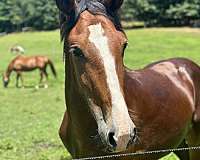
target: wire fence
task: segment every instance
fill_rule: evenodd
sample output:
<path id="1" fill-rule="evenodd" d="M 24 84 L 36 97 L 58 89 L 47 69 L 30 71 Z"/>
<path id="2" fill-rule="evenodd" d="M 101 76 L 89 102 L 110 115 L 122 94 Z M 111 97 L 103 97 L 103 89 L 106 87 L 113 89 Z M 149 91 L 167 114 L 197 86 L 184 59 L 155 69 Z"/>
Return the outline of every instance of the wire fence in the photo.
<path id="1" fill-rule="evenodd" d="M 143 156 L 155 154 L 167 153 L 174 152 L 188 151 L 193 150 L 193 151 L 197 151 L 199 150 L 200 152 L 200 146 L 196 146 L 198 147 L 189 147 L 185 148 L 169 149 L 159 150 L 149 151 L 143 152 L 127 153 L 122 154 L 110 155 L 105 156 L 91 157 L 85 158 L 75 159 L 72 160 L 90 160 L 107 159 L 114 158 L 129 157 Z"/>

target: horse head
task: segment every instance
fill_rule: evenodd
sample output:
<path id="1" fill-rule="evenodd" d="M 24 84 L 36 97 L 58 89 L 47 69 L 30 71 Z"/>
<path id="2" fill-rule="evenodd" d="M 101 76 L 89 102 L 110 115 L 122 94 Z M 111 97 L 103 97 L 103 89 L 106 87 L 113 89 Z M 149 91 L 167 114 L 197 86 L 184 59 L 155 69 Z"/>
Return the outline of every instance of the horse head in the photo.
<path id="1" fill-rule="evenodd" d="M 100 1 L 96 0 L 91 1 L 87 0 L 56 0 L 57 5 L 61 12 L 61 30 L 65 31 L 61 33 L 64 34 L 64 52 L 66 59 L 66 95 L 67 111 L 70 118 L 70 122 L 71 130 L 76 138 L 74 147 L 80 154 L 80 146 L 83 151 L 86 144 L 87 139 L 92 141 L 91 136 L 94 134 L 98 141 L 91 142 L 94 150 L 103 150 L 107 153 L 117 152 L 126 150 L 129 144 L 135 141 L 136 133 L 136 128 L 129 115 L 126 103 L 124 97 L 124 74 L 123 55 L 127 44 L 127 40 L 126 36 L 122 30 L 117 13 L 122 4 L 123 0 L 104 0 Z M 68 146 L 72 146 L 72 141 L 64 142 Z"/>

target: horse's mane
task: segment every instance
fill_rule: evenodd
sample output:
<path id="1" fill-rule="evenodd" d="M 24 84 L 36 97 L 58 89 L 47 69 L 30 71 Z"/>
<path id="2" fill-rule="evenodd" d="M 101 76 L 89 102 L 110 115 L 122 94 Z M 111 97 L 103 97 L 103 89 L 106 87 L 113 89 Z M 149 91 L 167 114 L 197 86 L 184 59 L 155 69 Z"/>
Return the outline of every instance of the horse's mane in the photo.
<path id="1" fill-rule="evenodd" d="M 98 15 L 103 15 L 107 17 L 112 21 L 115 26 L 117 30 L 119 30 L 123 32 L 123 30 L 118 13 L 117 11 L 113 11 L 109 9 L 99 0 L 80 0 L 79 4 L 77 1 L 76 5 L 75 10 L 68 14 L 67 15 L 62 12 L 60 12 L 60 24 L 61 40 L 65 39 L 68 35 L 69 33 L 76 23 L 81 13 L 86 10 L 93 14 Z"/>

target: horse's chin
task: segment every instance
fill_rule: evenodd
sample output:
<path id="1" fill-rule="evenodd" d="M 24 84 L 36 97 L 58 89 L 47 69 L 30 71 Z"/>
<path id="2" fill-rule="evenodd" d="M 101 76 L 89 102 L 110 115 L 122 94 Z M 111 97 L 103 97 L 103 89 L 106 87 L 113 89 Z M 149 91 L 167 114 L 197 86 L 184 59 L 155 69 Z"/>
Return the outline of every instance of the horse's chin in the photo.
<path id="1" fill-rule="evenodd" d="M 126 149 L 122 150 L 116 150 L 116 148 L 114 148 L 108 144 L 104 144 L 104 146 L 103 144 L 101 148 L 98 148 L 105 154 L 116 154 L 125 152 L 128 148 L 128 145 Z"/>
<path id="2" fill-rule="evenodd" d="M 118 151 L 111 148 L 108 148 L 106 151 L 107 153 L 112 154 L 122 153 L 122 151 Z"/>
<path id="3" fill-rule="evenodd" d="M 114 147 L 109 144 L 108 141 L 107 142 L 104 136 L 105 136 L 102 132 L 99 134 L 97 134 L 93 140 L 94 143 L 92 144 L 95 144 L 96 147 L 94 148 L 98 148 L 96 149 L 100 151 L 98 152 L 101 152 L 106 155 L 107 154 L 112 154 L 123 153 L 127 151 L 129 147 L 133 147 L 138 141 L 137 138 L 134 137 L 128 144 L 126 148 L 118 150 L 117 147 Z"/>

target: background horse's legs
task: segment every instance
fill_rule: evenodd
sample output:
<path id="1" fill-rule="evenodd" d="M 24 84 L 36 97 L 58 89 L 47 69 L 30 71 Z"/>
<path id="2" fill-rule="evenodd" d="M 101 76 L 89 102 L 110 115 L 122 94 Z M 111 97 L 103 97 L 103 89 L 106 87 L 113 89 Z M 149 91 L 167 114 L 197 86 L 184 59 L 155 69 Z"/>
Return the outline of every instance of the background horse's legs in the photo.
<path id="1" fill-rule="evenodd" d="M 46 67 L 44 70 L 45 77 L 46 75 L 46 80 L 48 80 L 48 74 L 46 70 Z"/>
<path id="2" fill-rule="evenodd" d="M 19 80 L 20 78 L 21 82 L 22 87 L 24 87 L 23 80 L 22 76 L 20 72 L 17 72 L 16 81 L 16 87 L 19 88 Z"/>
<path id="3" fill-rule="evenodd" d="M 20 76 L 17 72 L 16 79 L 16 87 L 19 88 L 19 80 Z"/>
<path id="4" fill-rule="evenodd" d="M 24 88 L 24 81 L 21 73 L 20 72 L 20 77 L 22 88 Z"/>
<path id="5" fill-rule="evenodd" d="M 48 88 L 47 79 L 48 81 L 48 74 L 46 70 L 46 66 L 43 71 L 45 76 L 45 79 L 46 77 L 44 84 L 45 82 L 44 87 L 47 88 Z"/>
<path id="6" fill-rule="evenodd" d="M 44 88 L 48 88 L 48 85 L 46 83 L 48 75 L 45 69 L 41 69 L 40 72 L 40 80 L 39 85 L 44 85 Z M 44 82 L 44 75 L 46 78 Z"/>
<path id="7" fill-rule="evenodd" d="M 39 85 L 36 85 L 35 88 L 38 89 L 39 89 L 39 86 L 43 84 L 43 80 L 44 74 L 41 68 L 40 71 L 40 78 Z"/>
<path id="8" fill-rule="evenodd" d="M 43 80 L 43 76 L 44 74 L 42 70 L 40 72 L 40 79 L 39 84 L 42 84 Z"/>
<path id="9" fill-rule="evenodd" d="M 200 131 L 200 123 L 195 123 L 193 126 L 193 127 L 190 132 L 187 138 L 188 143 L 189 147 L 193 147 L 200 146 L 200 133 L 199 135 Z M 189 152 L 190 156 L 190 160 L 199 160 L 200 158 L 200 150 L 194 150 Z"/>

